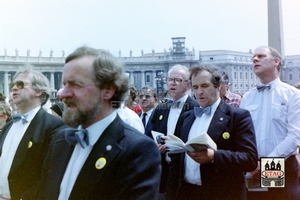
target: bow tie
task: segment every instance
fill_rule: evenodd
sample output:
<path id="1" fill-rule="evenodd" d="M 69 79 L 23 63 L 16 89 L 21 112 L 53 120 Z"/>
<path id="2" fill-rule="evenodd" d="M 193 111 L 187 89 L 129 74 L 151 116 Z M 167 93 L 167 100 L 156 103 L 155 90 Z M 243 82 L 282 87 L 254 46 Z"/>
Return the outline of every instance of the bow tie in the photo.
<path id="1" fill-rule="evenodd" d="M 26 120 L 27 116 L 27 115 L 18 114 L 14 114 L 13 116 L 12 114 L 12 119 L 14 123 L 15 123 L 22 119 L 22 123 L 24 124 L 28 122 L 27 118 Z"/>
<path id="2" fill-rule="evenodd" d="M 65 138 L 67 142 L 71 145 L 76 145 L 77 141 L 79 143 L 82 148 L 84 148 L 89 145 L 89 142 L 88 131 L 85 129 L 80 130 L 71 128 L 66 128 L 65 133 Z"/>
<path id="3" fill-rule="evenodd" d="M 180 108 L 180 106 L 181 102 L 179 101 L 175 101 L 170 103 L 170 107 L 175 108 Z"/>
<path id="4" fill-rule="evenodd" d="M 270 90 L 271 89 L 271 85 L 258 85 L 257 88 L 258 92 L 264 91 L 266 89 Z"/>
<path id="5" fill-rule="evenodd" d="M 209 106 L 204 108 L 198 107 L 194 107 L 194 113 L 196 117 L 201 117 L 203 114 L 204 113 L 209 116 L 210 116 L 211 112 L 211 106 Z"/>

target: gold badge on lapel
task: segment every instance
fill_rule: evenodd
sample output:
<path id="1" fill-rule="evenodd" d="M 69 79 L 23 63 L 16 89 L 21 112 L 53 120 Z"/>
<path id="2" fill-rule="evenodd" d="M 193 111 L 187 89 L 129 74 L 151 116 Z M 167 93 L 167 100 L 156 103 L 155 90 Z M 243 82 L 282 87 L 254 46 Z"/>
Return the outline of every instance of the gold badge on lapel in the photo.
<path id="1" fill-rule="evenodd" d="M 163 119 L 163 115 L 160 115 L 159 118 L 159 120 L 162 120 Z"/>
<path id="2" fill-rule="evenodd" d="M 230 135 L 228 132 L 224 132 L 222 135 L 224 139 L 229 139 Z"/>
<path id="3" fill-rule="evenodd" d="M 102 157 L 98 159 L 95 164 L 96 169 L 102 169 L 106 164 L 106 159 L 103 157 Z"/>
<path id="4" fill-rule="evenodd" d="M 32 141 L 29 141 L 28 146 L 28 148 L 31 148 L 33 144 Z"/>

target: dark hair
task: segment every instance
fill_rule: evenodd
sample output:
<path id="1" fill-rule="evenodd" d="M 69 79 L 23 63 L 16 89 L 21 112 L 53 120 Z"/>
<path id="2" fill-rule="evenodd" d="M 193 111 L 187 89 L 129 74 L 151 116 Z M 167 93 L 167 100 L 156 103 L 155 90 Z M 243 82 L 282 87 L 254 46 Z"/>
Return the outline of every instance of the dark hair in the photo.
<path id="1" fill-rule="evenodd" d="M 225 71 L 222 71 L 222 76 L 220 82 L 226 84 L 230 83 L 229 82 L 229 78 Z"/>
<path id="2" fill-rule="evenodd" d="M 114 102 L 112 105 L 117 108 L 119 107 L 121 102 L 124 100 L 125 94 L 128 89 L 129 79 L 125 73 L 123 64 L 109 53 L 108 51 L 104 50 L 98 50 L 85 46 L 78 48 L 66 58 L 66 63 L 70 62 L 70 61 L 78 58 L 87 57 L 94 57 L 93 67 L 93 71 L 91 75 L 96 85 L 101 89 L 109 88 L 113 87 L 115 88 L 115 92 L 109 102 Z"/>
<path id="3" fill-rule="evenodd" d="M 222 77 L 222 71 L 216 67 L 211 65 L 206 65 L 196 64 L 189 69 L 190 73 L 190 81 L 194 75 L 195 77 L 199 72 L 204 71 L 204 70 L 209 72 L 212 76 L 211 77 L 211 81 L 214 85 L 216 89 L 219 85 L 220 85 Z"/>
<path id="4" fill-rule="evenodd" d="M 142 87 L 139 93 L 143 90 L 151 90 L 153 97 L 157 98 L 157 94 L 155 89 L 152 87 L 147 85 L 143 87 Z"/>
<path id="5" fill-rule="evenodd" d="M 9 106 L 4 103 L 0 103 L 0 113 L 2 113 L 7 116 L 6 122 L 9 122 L 11 119 L 11 110 Z"/>
<path id="6" fill-rule="evenodd" d="M 5 102 L 6 96 L 4 94 L 0 93 L 0 102 Z"/>

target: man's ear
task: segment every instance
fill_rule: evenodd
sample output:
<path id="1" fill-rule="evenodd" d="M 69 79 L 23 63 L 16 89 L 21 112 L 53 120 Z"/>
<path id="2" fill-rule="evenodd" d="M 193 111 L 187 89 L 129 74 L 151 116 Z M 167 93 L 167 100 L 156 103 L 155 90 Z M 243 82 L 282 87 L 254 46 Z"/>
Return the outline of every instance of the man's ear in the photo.
<path id="1" fill-rule="evenodd" d="M 277 70 L 278 68 L 278 67 L 281 61 L 279 60 L 281 59 L 276 58 L 274 59 L 276 66 Z M 281 65 L 281 67 L 282 67 L 282 66 Z"/>
<path id="2" fill-rule="evenodd" d="M 109 88 L 104 89 L 104 97 L 103 95 L 104 100 L 110 100 L 115 93 L 116 88 L 113 86 L 112 86 Z"/>
<path id="3" fill-rule="evenodd" d="M 36 97 L 40 97 L 41 96 L 43 92 L 40 90 L 36 90 L 36 94 L 35 95 Z"/>
<path id="4" fill-rule="evenodd" d="M 221 90 L 222 84 L 223 83 L 219 82 L 218 87 L 217 87 L 219 91 Z"/>

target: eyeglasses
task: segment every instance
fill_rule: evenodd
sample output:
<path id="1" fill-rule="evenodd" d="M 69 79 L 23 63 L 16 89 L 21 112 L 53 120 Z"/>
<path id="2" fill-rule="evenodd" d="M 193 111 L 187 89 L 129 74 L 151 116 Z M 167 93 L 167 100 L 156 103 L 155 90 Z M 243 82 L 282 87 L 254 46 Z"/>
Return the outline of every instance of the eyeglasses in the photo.
<path id="1" fill-rule="evenodd" d="M 167 83 L 174 83 L 179 84 L 184 81 L 188 81 L 189 80 L 184 80 L 180 78 L 167 78 Z"/>
<path id="2" fill-rule="evenodd" d="M 13 82 L 11 85 L 11 88 L 15 87 L 14 86 L 15 84 L 18 89 L 23 89 L 25 84 L 24 83 L 23 81 L 15 81 L 17 82 Z"/>
<path id="3" fill-rule="evenodd" d="M 139 98 L 142 99 L 145 97 L 147 99 L 151 98 L 153 96 L 149 95 L 139 95 Z"/>

